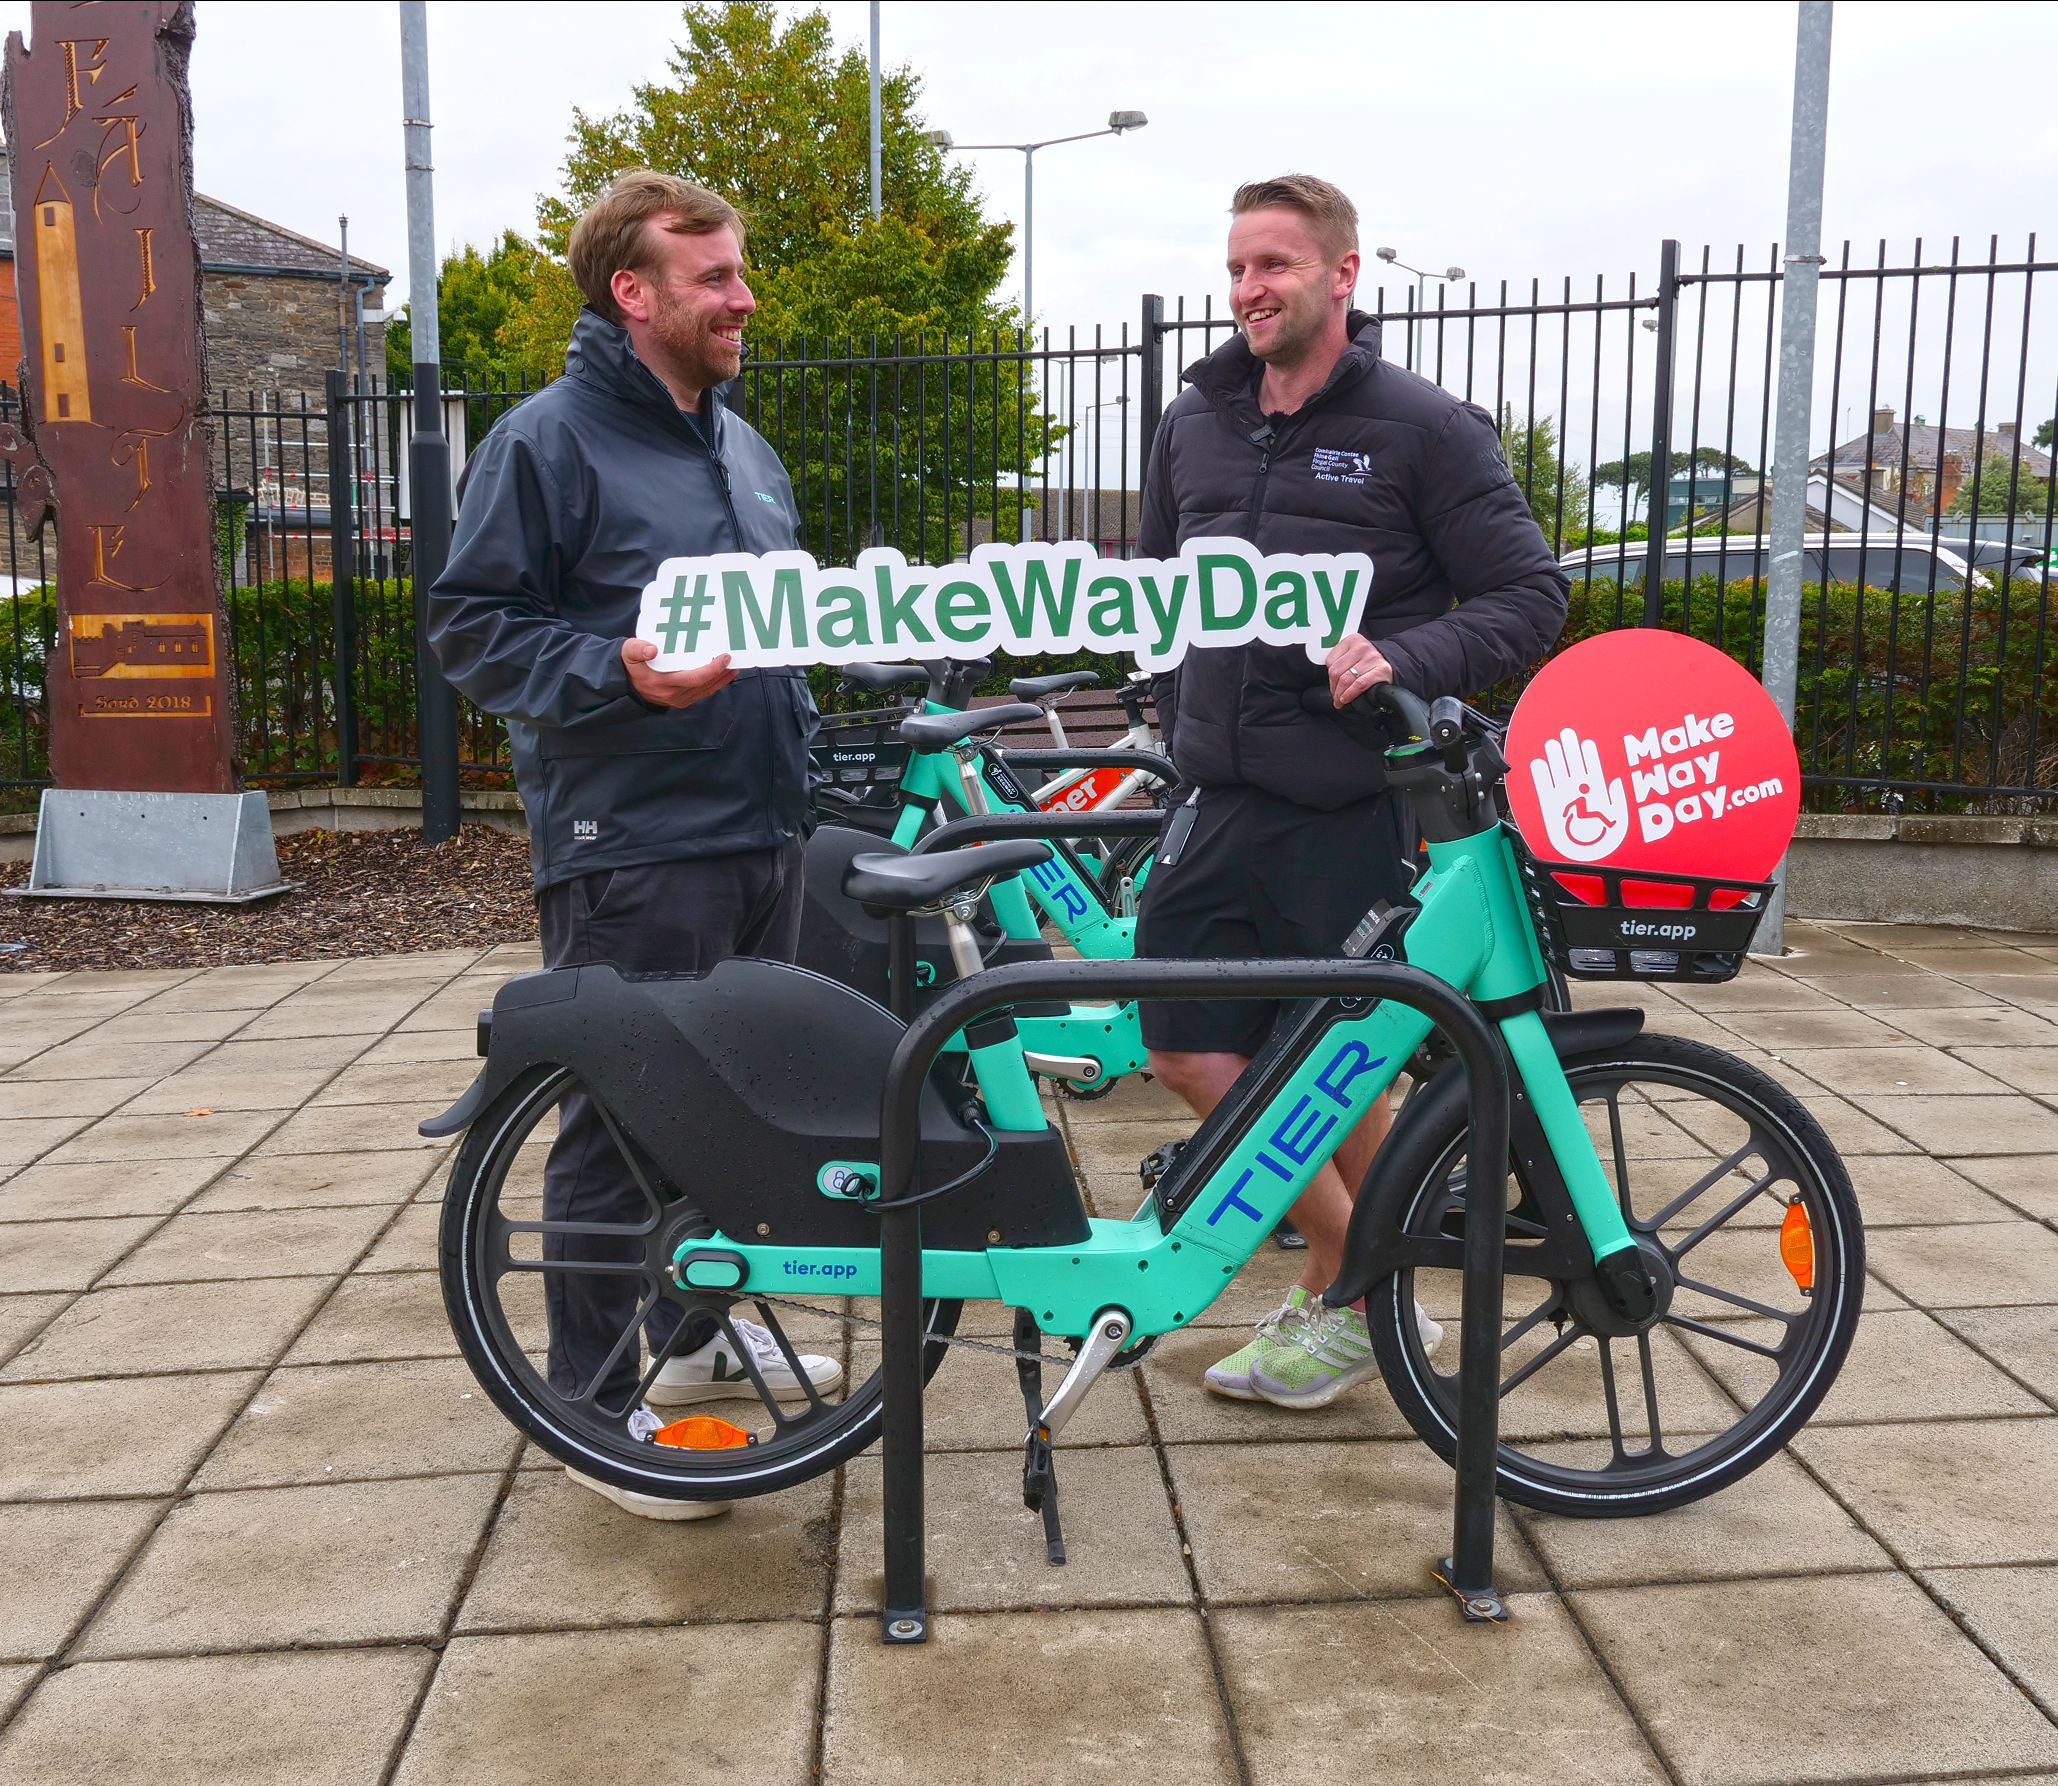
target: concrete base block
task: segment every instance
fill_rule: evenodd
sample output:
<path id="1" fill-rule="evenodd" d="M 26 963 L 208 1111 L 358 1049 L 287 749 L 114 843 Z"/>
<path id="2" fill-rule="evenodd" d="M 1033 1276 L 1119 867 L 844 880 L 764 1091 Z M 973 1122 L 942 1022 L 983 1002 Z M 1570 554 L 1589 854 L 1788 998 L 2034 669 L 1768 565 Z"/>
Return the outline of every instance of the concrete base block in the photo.
<path id="1" fill-rule="evenodd" d="M 1917 842 L 1903 836 L 1890 842 L 1798 837 L 1790 850 L 1788 912 L 1793 917 L 1968 926 L 2027 932 L 2058 931 L 2058 851 L 2018 841 Z"/>
<path id="2" fill-rule="evenodd" d="M 49 789 L 42 795 L 30 883 L 10 892 L 19 897 L 121 899 L 240 904 L 286 891 L 276 860 L 269 809 L 263 793 L 211 794 Z"/>

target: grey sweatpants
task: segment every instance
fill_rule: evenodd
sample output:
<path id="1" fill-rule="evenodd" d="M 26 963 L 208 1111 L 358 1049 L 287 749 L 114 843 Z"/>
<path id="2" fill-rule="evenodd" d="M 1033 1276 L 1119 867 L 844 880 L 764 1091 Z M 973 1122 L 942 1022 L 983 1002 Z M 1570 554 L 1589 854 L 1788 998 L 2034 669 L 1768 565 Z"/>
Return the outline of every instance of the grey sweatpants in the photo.
<path id="1" fill-rule="evenodd" d="M 698 972 L 736 955 L 792 962 L 797 949 L 802 906 L 802 844 L 797 840 L 776 849 L 599 871 L 548 887 L 537 896 L 544 961 L 551 968 L 609 962 L 625 973 Z M 559 1133 L 545 1166 L 544 1221 L 640 1224 L 650 1213 L 642 1192 L 584 1092 L 561 1101 Z M 638 1278 L 605 1274 L 544 1272 L 549 1380 L 558 1394 L 581 1396 L 634 1320 L 641 1288 Z M 605 1237 L 546 1235 L 545 1259 L 598 1261 L 635 1256 L 636 1249 Z M 638 1349 L 632 1342 L 608 1369 L 597 1398 L 606 1410 L 619 1412 L 641 1375 Z M 661 1301 L 645 1322 L 645 1336 L 654 1353 L 671 1338 L 681 1318 L 676 1305 Z M 695 1350 L 716 1331 L 710 1320 L 704 1332 L 687 1332 L 678 1350 Z"/>

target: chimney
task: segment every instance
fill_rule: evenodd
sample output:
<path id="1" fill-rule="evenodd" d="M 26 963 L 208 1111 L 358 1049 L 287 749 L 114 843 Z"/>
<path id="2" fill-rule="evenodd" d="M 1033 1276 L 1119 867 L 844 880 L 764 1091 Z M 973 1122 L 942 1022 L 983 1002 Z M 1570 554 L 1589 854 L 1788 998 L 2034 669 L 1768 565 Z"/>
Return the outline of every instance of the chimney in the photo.
<path id="1" fill-rule="evenodd" d="M 1890 407 L 1875 408 L 1872 414 L 1872 432 L 1876 434 L 1886 433 L 1893 428 L 1895 420 L 1895 411 Z"/>
<path id="2" fill-rule="evenodd" d="M 1997 423 L 1997 433 L 2012 443 L 2016 435 L 2016 424 L 2012 421 Z"/>

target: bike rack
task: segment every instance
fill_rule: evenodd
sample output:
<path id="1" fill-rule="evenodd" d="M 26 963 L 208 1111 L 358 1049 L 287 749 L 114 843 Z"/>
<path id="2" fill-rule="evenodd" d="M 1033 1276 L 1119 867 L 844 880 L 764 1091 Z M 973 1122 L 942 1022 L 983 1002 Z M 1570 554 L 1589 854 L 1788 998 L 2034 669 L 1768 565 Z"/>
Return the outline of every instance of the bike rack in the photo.
<path id="1" fill-rule="evenodd" d="M 907 1029 L 886 1070 L 880 1125 L 881 1195 L 889 1202 L 912 1192 L 919 1137 L 918 1100 L 931 1065 L 946 1041 L 979 1014 L 998 1006 L 1039 1000 L 1390 998 L 1427 1015 L 1453 1042 L 1468 1078 L 1471 1159 L 1506 1159 L 1510 1124 L 1510 1076 L 1499 1038 L 1473 1003 L 1453 986 L 1421 969 L 1395 962 L 1326 959 L 1204 962 L 1086 960 L 1020 963 L 993 969 L 945 989 Z M 881 1212 L 884 1547 L 883 1637 L 890 1644 L 926 1642 L 923 1365 L 920 1207 Z M 1438 1560 L 1437 1571 L 1473 1623 L 1505 1617 L 1493 1570 L 1504 1226 L 1500 1221 L 1467 1221 L 1463 1267 L 1460 1387 L 1452 1555 Z M 892 959 L 912 962 L 912 919 L 898 914 L 890 925 Z"/>
<path id="2" fill-rule="evenodd" d="M 1166 815 L 1155 809 L 1118 809 L 1105 812 L 1001 812 L 969 816 L 948 822 L 917 841 L 909 854 L 931 854 L 985 841 L 1013 838 L 1156 835 Z"/>

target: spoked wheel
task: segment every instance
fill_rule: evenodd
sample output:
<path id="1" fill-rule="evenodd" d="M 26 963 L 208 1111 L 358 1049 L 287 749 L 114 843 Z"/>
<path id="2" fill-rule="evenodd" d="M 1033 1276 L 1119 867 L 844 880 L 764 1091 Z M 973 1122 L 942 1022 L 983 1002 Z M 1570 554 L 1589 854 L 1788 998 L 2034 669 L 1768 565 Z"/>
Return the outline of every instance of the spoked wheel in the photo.
<path id="1" fill-rule="evenodd" d="M 544 1165 L 559 1131 L 560 1105 L 586 1091 L 570 1070 L 545 1066 L 519 1077 L 473 1124 L 458 1154 L 444 1202 L 440 1264 L 447 1310 L 465 1357 L 483 1387 L 510 1420 L 546 1450 L 581 1472 L 633 1491 L 679 1500 L 729 1499 L 783 1488 L 817 1476 L 877 1438 L 882 1417 L 881 1374 L 826 1396 L 815 1390 L 797 1361 L 806 1337 L 796 1344 L 771 1303 L 681 1291 L 670 1278 L 672 1255 L 696 1227 L 682 1196 L 635 1147 L 597 1097 L 590 1106 L 606 1134 L 630 1165 L 643 1205 L 636 1221 L 544 1221 Z M 718 1320 L 747 1379 L 736 1384 L 736 1399 L 696 1403 L 677 1412 L 711 1414 L 754 1435 L 752 1444 L 697 1450 L 652 1441 L 646 1397 L 659 1370 L 677 1350 L 695 1313 Z M 620 1285 L 602 1343 L 613 1351 L 585 1382 L 552 1382 L 547 1353 L 549 1305 L 600 1282 Z M 781 1399 L 734 1327 L 743 1316 L 768 1329 L 798 1387 Z M 925 1302 L 925 1379 L 939 1367 L 961 1306 L 953 1300 Z"/>
<path id="2" fill-rule="evenodd" d="M 1749 1065 L 1702 1045 L 1654 1034 L 1566 1070 L 1597 1151 L 1658 1289 L 1657 1313 L 1639 1329 L 1615 1316 L 1588 1279 L 1560 1280 L 1523 1273 L 1518 1245 L 1542 1235 L 1534 1202 L 1499 1173 L 1510 1245 L 1503 1311 L 1498 1493 L 1527 1506 L 1588 1518 L 1649 1513 L 1695 1500 L 1736 1481 L 1777 1452 L 1820 1403 L 1844 1360 L 1862 1303 L 1863 1237 L 1856 1201 L 1841 1162 L 1820 1127 L 1791 1095 Z M 1415 1431 L 1447 1459 L 1455 1459 L 1461 1276 L 1455 1269 L 1397 1271 L 1367 1301 L 1372 1337 L 1386 1385 Z M 1463 1111 L 1451 1127 L 1411 1138 L 1401 1225 L 1407 1235 L 1462 1237 L 1470 1188 Z M 1449 1329 L 1433 1360 L 1425 1351 L 1413 1313 L 1416 1300 Z"/>

